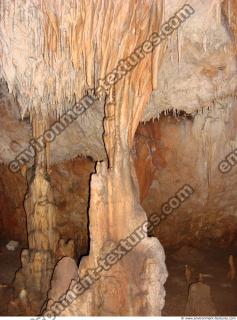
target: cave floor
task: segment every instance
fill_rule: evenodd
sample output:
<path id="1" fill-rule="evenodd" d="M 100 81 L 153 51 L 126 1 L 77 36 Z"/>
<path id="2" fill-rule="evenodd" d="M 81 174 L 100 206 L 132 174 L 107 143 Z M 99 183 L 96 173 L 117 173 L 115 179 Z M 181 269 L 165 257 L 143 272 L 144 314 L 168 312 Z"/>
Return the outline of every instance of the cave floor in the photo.
<path id="1" fill-rule="evenodd" d="M 215 248 L 211 249 L 200 250 L 184 246 L 177 250 L 166 249 L 166 262 L 169 275 L 165 285 L 166 291 L 166 302 L 162 314 L 164 316 L 182 316 L 184 313 L 188 291 L 188 285 L 186 281 L 184 272 L 185 264 L 187 264 L 192 268 L 193 280 L 194 282 L 199 272 L 208 274 L 208 278 L 204 278 L 204 282 L 210 286 L 213 300 L 217 311 L 217 315 L 222 316 L 237 316 L 237 279 L 231 284 L 227 281 L 228 263 L 228 255 L 232 254 L 236 256 L 237 252 L 229 251 Z M 20 266 L 20 256 L 21 246 L 14 251 L 8 251 L 6 248 L 6 241 L 0 240 L 0 315 L 7 315 L 7 306 L 12 297 L 12 289 L 11 285 L 16 271 Z"/>
<path id="2" fill-rule="evenodd" d="M 169 275 L 165 285 L 166 291 L 166 302 L 163 310 L 162 315 L 167 316 L 183 316 L 186 304 L 188 293 L 188 289 L 189 285 L 186 280 L 185 275 L 185 263 L 192 269 L 192 275 L 191 283 L 195 283 L 200 272 L 207 275 L 204 279 L 204 283 L 210 286 L 212 298 L 218 316 L 237 316 L 237 278 L 231 283 L 227 280 L 228 266 L 228 257 L 231 253 L 236 257 L 236 251 L 227 250 L 216 248 L 212 248 L 199 250 L 189 247 L 184 246 L 177 250 L 166 250 L 166 263 Z"/>
<path id="3" fill-rule="evenodd" d="M 12 282 L 14 279 L 15 273 L 20 267 L 20 254 L 22 249 L 21 244 L 15 251 L 11 251 L 7 250 L 6 245 L 9 241 L 1 240 L 0 241 L 0 315 L 6 316 L 7 315 L 7 308 L 8 304 L 12 297 Z"/>

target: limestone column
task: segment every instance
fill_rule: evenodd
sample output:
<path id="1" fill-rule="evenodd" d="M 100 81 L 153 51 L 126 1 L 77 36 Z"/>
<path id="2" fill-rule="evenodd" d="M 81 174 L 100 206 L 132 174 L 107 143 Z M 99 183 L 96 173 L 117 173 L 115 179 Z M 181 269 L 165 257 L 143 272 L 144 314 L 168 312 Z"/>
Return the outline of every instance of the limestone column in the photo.
<path id="1" fill-rule="evenodd" d="M 53 269 L 56 263 L 56 252 L 58 241 L 58 233 L 56 227 L 56 209 L 52 189 L 50 183 L 50 177 L 47 171 L 47 145 L 41 152 L 36 150 L 35 159 L 35 166 L 34 174 L 30 181 L 24 203 L 27 219 L 28 249 L 23 250 L 21 256 L 22 268 L 17 272 L 14 284 L 16 296 L 16 300 L 23 312 L 30 314 L 39 314 L 48 291 Z M 47 123 L 44 117 L 39 114 L 34 114 L 32 118 L 33 137 L 36 138 L 43 134 L 47 127 Z"/>
<path id="2" fill-rule="evenodd" d="M 61 315 L 112 315 L 160 315 L 163 307 L 165 294 L 164 285 L 167 275 L 164 251 L 158 239 L 148 237 L 146 228 L 142 227 L 147 220 L 146 214 L 139 202 L 139 190 L 131 154 L 134 136 L 139 123 L 142 119 L 145 107 L 153 90 L 157 90 L 158 72 L 162 55 L 165 45 L 161 44 L 154 50 L 141 51 L 141 45 L 150 37 L 153 32 L 159 32 L 163 19 L 164 0 L 149 0 L 142 3 L 131 0 L 125 2 L 104 0 L 97 2 L 90 0 L 80 0 L 77 7 L 77 18 L 70 39 L 75 39 L 71 46 L 72 60 L 80 64 L 80 72 L 85 71 L 85 75 L 79 78 L 78 82 L 85 90 L 89 87 L 94 88 L 96 93 L 105 104 L 104 133 L 103 139 L 107 155 L 107 161 L 97 163 L 96 173 L 92 175 L 90 187 L 90 206 L 89 211 L 90 231 L 90 250 L 89 255 L 81 260 L 79 267 L 79 277 L 80 281 L 88 274 L 89 270 L 97 269 L 100 265 L 101 261 L 107 257 L 121 241 L 130 241 L 129 245 L 131 249 L 109 269 L 101 271 L 93 285 L 73 301 L 65 302 L 57 304 L 57 310 L 51 305 L 48 315 L 61 308 Z M 113 69 L 119 65 L 118 69 L 122 68 L 124 76 L 119 76 L 119 81 L 109 86 L 107 79 L 113 80 L 114 76 Z M 140 235 L 133 234 L 139 228 Z M 78 57 L 83 57 L 82 62 Z"/>
<path id="3" fill-rule="evenodd" d="M 101 260 L 106 259 L 121 242 L 125 242 L 128 249 L 126 254 L 110 268 L 100 272 L 99 277 L 95 283 L 64 310 L 60 315 L 81 315 L 86 316 L 99 315 L 122 316 L 129 315 L 137 316 L 141 315 L 148 316 L 160 315 L 165 301 L 164 283 L 167 277 L 164 251 L 157 238 L 148 238 L 144 224 L 147 220 L 146 215 L 139 202 L 139 194 L 137 181 L 131 155 L 131 149 L 128 138 L 132 131 L 134 118 L 129 117 L 130 110 L 126 98 L 129 94 L 126 90 L 126 80 L 125 83 L 123 100 L 120 105 L 118 97 L 112 103 L 108 97 L 106 104 L 104 127 L 104 140 L 109 161 L 97 163 L 96 172 L 92 177 L 91 184 L 91 194 L 89 215 L 90 219 L 90 255 L 82 259 L 79 268 L 79 280 L 88 275 L 88 270 L 97 269 Z"/>

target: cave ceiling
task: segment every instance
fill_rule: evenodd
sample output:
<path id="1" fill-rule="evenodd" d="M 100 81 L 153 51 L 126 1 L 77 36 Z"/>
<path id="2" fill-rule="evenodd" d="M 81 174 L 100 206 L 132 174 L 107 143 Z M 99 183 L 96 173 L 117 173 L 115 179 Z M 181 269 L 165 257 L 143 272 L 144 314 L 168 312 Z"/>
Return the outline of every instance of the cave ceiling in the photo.
<path id="1" fill-rule="evenodd" d="M 129 55 L 148 36 L 143 30 L 156 30 L 155 16 L 151 15 L 153 5 L 156 1 L 163 12 L 163 22 L 172 16 L 186 2 L 178 0 L 163 1 L 147 0 L 134 2 L 134 9 L 119 1 L 107 1 L 107 8 L 101 7 L 101 1 L 89 0 L 85 6 L 85 1 L 68 1 L 60 6 L 58 1 L 24 1 L 4 1 L 6 6 L 0 6 L 0 114 L 0 162 L 6 164 L 13 160 L 27 145 L 32 136 L 30 118 L 31 112 L 41 112 L 48 115 L 53 122 L 83 96 L 88 88 L 93 88 L 98 80 L 102 78 L 117 65 L 118 61 Z M 226 121 L 226 117 L 221 117 L 234 103 L 236 92 L 236 23 L 235 18 L 237 10 L 235 2 L 214 0 L 206 1 L 193 0 L 188 2 L 195 9 L 195 13 L 170 36 L 158 50 L 162 50 L 158 61 L 155 52 L 152 56 L 153 62 L 153 70 L 148 70 L 154 79 L 151 91 L 146 98 L 147 102 L 141 121 L 145 122 L 160 116 L 161 112 L 172 111 L 175 117 L 181 110 L 193 116 L 209 117 L 213 113 L 218 114 L 216 122 Z M 82 155 L 91 157 L 95 160 L 101 160 L 105 158 L 103 139 L 104 96 L 88 109 L 51 143 L 51 162 L 55 163 Z M 123 89 L 125 95 L 139 94 L 139 88 L 132 86 Z M 137 24 L 131 12 L 139 12 L 144 24 Z M 216 112 L 216 108 L 224 112 Z"/>

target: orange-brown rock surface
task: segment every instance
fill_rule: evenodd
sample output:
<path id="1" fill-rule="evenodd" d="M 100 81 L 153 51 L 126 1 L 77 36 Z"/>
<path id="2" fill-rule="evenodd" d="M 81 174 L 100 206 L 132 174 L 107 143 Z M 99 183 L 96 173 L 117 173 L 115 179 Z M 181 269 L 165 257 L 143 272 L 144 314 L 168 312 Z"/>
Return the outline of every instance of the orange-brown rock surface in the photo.
<path id="1" fill-rule="evenodd" d="M 163 23 L 185 4 L 185 0 L 146 0 L 142 1 L 92 0 L 73 0 L 61 2 L 54 0 L 24 0 L 3 0 L 0 4 L 0 76 L 5 80 L 0 82 L 1 146 L 1 164 L 7 165 L 24 149 L 30 138 L 36 139 L 48 129 L 51 122 L 62 119 L 63 114 L 92 89 L 98 100 L 51 143 L 47 143 L 43 152 L 38 152 L 14 177 L 2 167 L 0 206 L 3 213 L 0 218 L 2 235 L 28 241 L 28 248 L 22 252 L 22 269 L 16 274 L 15 287 L 18 298 L 24 302 L 27 314 L 38 311 L 45 300 L 55 264 L 61 256 L 77 257 L 87 254 L 80 262 L 78 273 L 80 281 L 90 269 L 97 268 L 100 260 L 105 259 L 122 239 L 126 239 L 155 212 L 184 185 L 191 185 L 195 193 L 153 231 L 143 229 L 139 243 L 110 269 L 104 270 L 95 285 L 59 312 L 66 315 L 161 315 L 165 294 L 164 285 L 167 275 L 164 252 L 158 238 L 166 245 L 179 245 L 184 242 L 209 244 L 212 240 L 221 245 L 236 245 L 236 205 L 235 201 L 236 171 L 234 166 L 229 174 L 223 175 L 218 169 L 219 162 L 236 147 L 236 87 L 236 3 L 231 0 L 190 0 L 191 18 L 170 33 L 158 47 L 132 59 L 139 59 L 123 77 L 104 88 L 103 80 L 119 64 L 144 42 L 154 32 L 159 32 Z M 19 235 L 20 222 L 25 222 L 27 228 Z M 53 312 L 46 300 L 47 312 Z M 77 158 L 82 155 L 94 160 Z M 69 293 L 75 284 L 71 283 Z"/>

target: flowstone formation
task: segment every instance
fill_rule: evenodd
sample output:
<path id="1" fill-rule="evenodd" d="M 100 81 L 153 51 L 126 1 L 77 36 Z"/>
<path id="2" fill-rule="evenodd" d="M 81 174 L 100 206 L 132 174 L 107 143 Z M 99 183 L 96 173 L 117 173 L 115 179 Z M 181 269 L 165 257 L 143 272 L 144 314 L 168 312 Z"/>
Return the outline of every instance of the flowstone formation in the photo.
<path id="1" fill-rule="evenodd" d="M 67 315 L 80 315 L 84 316 L 101 315 L 160 315 L 164 304 L 165 291 L 163 286 L 167 276 L 164 252 L 162 247 L 157 238 L 147 238 L 147 230 L 143 226 L 147 219 L 145 213 L 139 203 L 138 186 L 131 156 L 126 140 L 121 134 L 121 129 L 115 125 L 116 121 L 122 114 L 117 105 L 113 105 L 115 116 L 105 120 L 105 127 L 106 145 L 115 147 L 107 149 L 110 167 L 107 162 L 97 162 L 96 173 L 92 175 L 90 207 L 89 215 L 90 219 L 90 233 L 91 243 L 89 256 L 82 259 L 79 269 L 79 281 L 88 274 L 88 270 L 98 269 L 101 260 L 106 260 L 110 254 L 113 259 L 113 253 L 119 243 L 123 242 L 122 250 L 124 254 L 122 258 L 111 264 L 111 268 L 105 268 L 98 276 L 97 280 L 94 284 L 67 307 L 60 310 L 60 298 L 58 304 L 47 309 L 46 315 L 54 314 Z M 72 282 L 70 289 L 73 291 L 76 282 Z M 111 109 L 111 101 L 106 105 Z M 139 230 L 138 234 L 134 235 L 135 230 Z"/>

